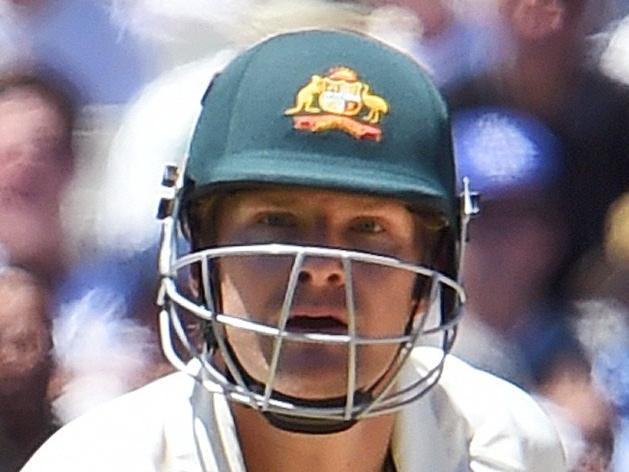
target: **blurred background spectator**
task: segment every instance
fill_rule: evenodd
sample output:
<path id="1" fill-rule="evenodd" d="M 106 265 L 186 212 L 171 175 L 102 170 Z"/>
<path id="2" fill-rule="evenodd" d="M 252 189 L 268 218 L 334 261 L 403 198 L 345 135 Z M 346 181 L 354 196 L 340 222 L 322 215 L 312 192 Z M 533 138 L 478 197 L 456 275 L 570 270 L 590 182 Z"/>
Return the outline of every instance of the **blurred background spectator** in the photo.
<path id="1" fill-rule="evenodd" d="M 152 261 L 134 265 L 118 259 L 115 254 L 107 259 L 105 269 L 94 270 L 91 256 L 96 245 L 86 239 L 82 247 L 73 246 L 72 229 L 68 222 L 64 197 L 73 180 L 76 167 L 76 138 L 82 125 L 78 108 L 85 103 L 77 89 L 56 71 L 31 63 L 23 62 L 0 75 L 0 244 L 2 248 L 2 265 L 18 266 L 32 273 L 47 289 L 45 311 L 47 341 L 52 336 L 54 343 L 53 353 L 47 343 L 44 357 L 55 359 L 55 375 L 50 379 L 38 370 L 30 378 L 31 370 L 42 366 L 28 364 L 36 354 L 27 350 L 41 347 L 29 338 L 36 335 L 32 311 L 44 309 L 38 294 L 32 293 L 32 306 L 26 303 L 25 294 L 11 276 L 11 288 L 15 290 L 16 302 L 9 298 L 9 289 L 3 290 L 1 304 L 5 318 L 12 320 L 0 345 L 3 353 L 3 393 L 20 396 L 18 402 L 11 396 L 3 397 L 2 440 L 3 450 L 12 451 L 1 470 L 14 471 L 45 437 L 54 418 L 57 423 L 65 423 L 100 402 L 122 394 L 164 373 L 152 327 L 155 323 L 154 288 L 147 279 L 144 285 L 131 282 L 144 280 L 144 274 L 154 274 Z M 79 215 L 73 215 L 73 220 L 89 213 L 89 203 L 78 201 Z M 13 371 L 24 368 L 24 382 Z M 48 381 L 51 398 L 43 404 Z M 93 156 L 83 155 L 84 163 Z M 10 384 L 15 390 L 6 390 Z"/>
<path id="2" fill-rule="evenodd" d="M 429 70 L 438 86 L 446 89 L 451 88 L 463 81 L 482 74 L 499 64 L 509 53 L 509 45 L 496 41 L 501 26 L 487 0 L 478 0 L 471 9 L 471 2 L 464 2 L 448 0 L 375 0 L 369 3 L 377 7 L 371 16 L 369 32 L 385 38 L 400 35 L 399 28 L 400 19 L 387 17 L 392 8 L 398 9 L 396 17 L 406 17 L 405 22 L 412 31 L 412 36 L 407 39 L 406 50 Z"/>
<path id="3" fill-rule="evenodd" d="M 513 52 L 507 61 L 485 74 L 468 81 L 448 92 L 453 109 L 487 105 L 507 106 L 531 114 L 551 128 L 565 147 L 565 188 L 567 192 L 568 238 L 567 243 L 569 256 L 554 283 L 557 293 L 566 292 L 565 282 L 573 263 L 586 252 L 602 243 L 605 215 L 610 204 L 629 187 L 629 135 L 626 124 L 629 120 L 629 89 L 602 74 L 585 37 L 600 20 L 587 14 L 598 12 L 599 3 L 586 0 L 500 0 L 498 5 L 508 42 L 512 44 Z"/>
<path id="4" fill-rule="evenodd" d="M 40 74 L 15 72 L 0 78 L 0 244 L 9 262 L 32 270 L 51 283 L 63 276 L 66 265 L 64 254 L 64 241 L 60 211 L 62 198 L 72 176 L 74 165 L 74 150 L 72 144 L 72 134 L 76 118 L 75 95 L 66 82 L 48 71 Z"/>
<path id="5" fill-rule="evenodd" d="M 616 438 L 613 471 L 621 471 L 629 469 L 629 193 L 626 193 L 611 205 L 607 218 L 605 242 L 601 250 L 591 252 L 580 264 L 573 280 L 573 292 L 581 294 L 576 305 L 580 315 L 576 321 L 577 332 L 593 361 L 593 373 L 595 380 L 611 399 L 617 413 Z"/>
<path id="6" fill-rule="evenodd" d="M 50 292 L 46 285 L 31 274 L 21 269 L 5 266 L 0 269 L 0 470 L 7 471 L 17 471 L 40 444 L 56 429 L 51 411 L 48 395 L 48 389 L 53 367 L 51 356 Z"/>
<path id="7" fill-rule="evenodd" d="M 541 323 L 546 327 L 562 320 L 555 313 L 559 309 L 557 302 L 548 296 L 548 284 L 564 257 L 565 228 L 563 207 L 564 202 L 556 187 L 563 169 L 561 144 L 549 130 L 532 117 L 507 109 L 494 107 L 463 110 L 453 115 L 453 139 L 460 178 L 467 176 L 481 196 L 482 214 L 470 224 L 470 241 L 465 253 L 463 275 L 469 296 L 460 336 L 455 349 L 466 357 L 521 386 L 531 388 L 536 374 L 524 351 L 534 346 L 526 346 L 525 331 Z M 497 352 L 483 350 L 476 341 L 467 342 L 475 327 L 488 331 L 490 344 L 499 344 Z M 503 352 L 512 352 L 511 357 Z"/>
<path id="8" fill-rule="evenodd" d="M 469 295 L 453 352 L 476 365 L 515 383 L 532 393 L 539 394 L 547 410 L 557 422 L 572 470 L 604 470 L 611 459 L 613 447 L 613 416 L 611 406 L 591 381 L 591 358 L 577 337 L 572 323 L 574 310 L 562 300 L 551 297 L 547 287 L 565 258 L 566 227 L 565 222 L 565 201 L 558 185 L 564 170 L 562 144 L 542 123 L 527 115 L 502 108 L 480 108 L 460 111 L 453 115 L 453 135 L 460 176 L 467 176 L 481 195 L 481 216 L 470 224 L 470 240 L 463 263 L 463 277 Z M 579 462 L 600 462 L 602 469 L 579 469 Z"/>

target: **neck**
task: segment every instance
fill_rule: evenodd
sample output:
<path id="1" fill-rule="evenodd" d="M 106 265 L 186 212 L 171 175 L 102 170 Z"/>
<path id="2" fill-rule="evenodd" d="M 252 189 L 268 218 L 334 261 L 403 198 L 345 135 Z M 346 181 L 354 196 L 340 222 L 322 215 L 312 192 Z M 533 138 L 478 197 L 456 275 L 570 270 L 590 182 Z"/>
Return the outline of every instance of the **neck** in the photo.
<path id="1" fill-rule="evenodd" d="M 233 405 L 233 411 L 245 463 L 249 472 L 301 470 L 305 472 L 326 470 L 333 471 L 372 472 L 381 471 L 384 464 L 393 430 L 394 416 L 390 415 L 372 418 L 360 421 L 348 430 L 339 433 L 318 435 L 291 433 L 275 428 L 259 413 L 249 408 L 239 405 Z"/>

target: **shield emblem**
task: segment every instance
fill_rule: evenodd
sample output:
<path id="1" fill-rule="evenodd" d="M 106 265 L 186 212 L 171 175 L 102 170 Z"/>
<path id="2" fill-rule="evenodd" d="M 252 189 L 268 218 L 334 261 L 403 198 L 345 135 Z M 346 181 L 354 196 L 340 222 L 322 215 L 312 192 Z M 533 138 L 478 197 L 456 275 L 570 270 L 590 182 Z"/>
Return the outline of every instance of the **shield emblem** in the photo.
<path id="1" fill-rule="evenodd" d="M 333 80 L 325 78 L 325 91 L 319 97 L 319 105 L 321 109 L 329 113 L 350 116 L 354 116 L 358 114 L 362 107 L 361 91 L 362 87 L 362 82 L 348 82 L 341 80 Z"/>

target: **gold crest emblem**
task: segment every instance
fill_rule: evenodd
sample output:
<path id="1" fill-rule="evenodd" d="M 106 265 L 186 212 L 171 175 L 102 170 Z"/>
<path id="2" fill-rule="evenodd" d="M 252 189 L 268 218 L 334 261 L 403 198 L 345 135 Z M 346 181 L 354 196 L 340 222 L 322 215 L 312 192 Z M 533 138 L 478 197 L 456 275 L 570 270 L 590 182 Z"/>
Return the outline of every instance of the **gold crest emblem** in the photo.
<path id="1" fill-rule="evenodd" d="M 388 113 L 389 107 L 385 99 L 372 93 L 369 85 L 359 80 L 356 72 L 347 67 L 337 67 L 330 70 L 326 76 L 313 75 L 308 83 L 298 91 L 295 100 L 294 106 L 286 110 L 283 114 L 293 117 L 293 125 L 295 129 L 306 130 L 317 132 L 333 129 L 339 129 L 358 139 L 371 139 L 379 142 L 382 137 L 382 130 L 379 124 L 383 115 Z"/>

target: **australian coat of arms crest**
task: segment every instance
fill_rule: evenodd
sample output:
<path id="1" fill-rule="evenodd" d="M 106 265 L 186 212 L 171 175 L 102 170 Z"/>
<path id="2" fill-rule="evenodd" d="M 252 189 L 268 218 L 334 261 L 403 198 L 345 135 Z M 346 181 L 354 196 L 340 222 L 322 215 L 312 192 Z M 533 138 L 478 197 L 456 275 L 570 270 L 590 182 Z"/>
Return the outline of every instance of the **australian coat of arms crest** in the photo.
<path id="1" fill-rule="evenodd" d="M 293 117 L 293 124 L 295 129 L 306 130 L 317 132 L 333 129 L 341 130 L 358 139 L 371 139 L 379 142 L 382 137 L 382 130 L 379 124 L 383 116 L 389 112 L 389 106 L 385 99 L 371 92 L 370 86 L 366 83 L 359 80 L 356 72 L 348 67 L 334 67 L 325 76 L 317 75 L 312 75 L 309 82 L 300 89 L 296 94 L 294 106 L 286 110 L 284 114 Z"/>

